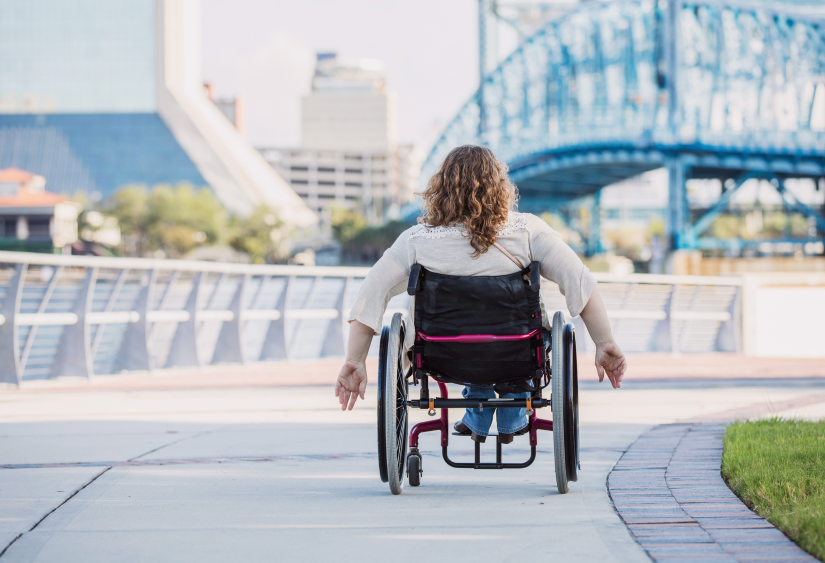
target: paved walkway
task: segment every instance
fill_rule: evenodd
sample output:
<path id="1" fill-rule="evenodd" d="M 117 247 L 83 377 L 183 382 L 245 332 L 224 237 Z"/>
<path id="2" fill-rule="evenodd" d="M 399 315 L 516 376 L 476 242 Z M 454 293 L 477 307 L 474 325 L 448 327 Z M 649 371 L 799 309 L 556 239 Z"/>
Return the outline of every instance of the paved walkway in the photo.
<path id="1" fill-rule="evenodd" d="M 694 424 L 662 424 L 640 436 L 616 464 L 608 479 L 609 492 L 619 514 L 635 538 L 654 561 L 670 563 L 813 563 L 818 561 L 798 547 L 771 524 L 748 509 L 730 490 L 721 478 L 720 471 L 722 457 L 724 426 L 717 424 Z"/>
<path id="2" fill-rule="evenodd" d="M 99 390 L 219 388 L 333 385 L 341 365 L 340 359 L 321 359 L 284 362 L 254 363 L 246 366 L 230 365 L 207 366 L 201 370 L 183 369 L 171 369 L 157 370 L 150 376 L 144 373 L 108 376 L 97 376 L 91 381 L 81 378 L 63 378 L 59 380 L 36 380 L 24 382 L 23 392 L 78 391 Z M 631 354 L 632 371 L 628 381 L 631 385 L 640 382 L 660 383 L 665 382 L 707 384 L 740 384 L 745 381 L 783 380 L 805 385 L 813 380 L 825 379 L 825 363 L 820 359 L 748 358 L 734 354 L 720 353 L 716 354 Z M 589 374 L 594 371 L 592 355 L 578 354 L 579 373 Z M 371 357 L 367 363 L 370 373 L 376 373 L 378 359 Z M 15 388 L 0 383 L 0 394 L 4 391 L 16 392 Z"/>
<path id="3" fill-rule="evenodd" d="M 825 406 L 825 378 L 713 380 L 664 379 L 630 383 L 617 392 L 597 383 L 592 368 L 580 372 L 582 472 L 568 495 L 556 494 L 550 435 L 539 434 L 539 457 L 531 468 L 514 471 L 478 471 L 449 469 L 440 459 L 436 437 L 423 435 L 424 471 L 422 486 L 393 497 L 377 476 L 374 387 L 353 412 L 341 413 L 328 385 L 337 370 L 337 362 L 322 365 L 303 364 L 304 374 L 317 373 L 318 385 L 300 386 L 281 368 L 232 369 L 234 380 L 227 380 L 228 367 L 211 386 L 188 375 L 102 380 L 92 384 L 45 383 L 19 391 L 0 392 L 0 552 L 0 561 L 76 562 L 115 561 L 300 561 L 330 559 L 357 562 L 437 560 L 513 561 L 542 557 L 576 561 L 649 561 L 648 556 L 615 511 L 604 482 L 615 464 L 640 435 L 658 424 L 713 418 L 724 412 L 752 412 L 770 405 L 813 410 Z M 525 437 L 504 450 L 513 461 L 528 456 Z M 451 455 L 471 457 L 470 440 L 451 440 Z M 424 412 L 414 412 L 412 422 L 428 419 Z M 821 395 L 821 403 L 810 403 L 810 397 Z M 493 456 L 492 443 L 482 455 Z M 669 361 L 660 368 L 667 375 Z"/>

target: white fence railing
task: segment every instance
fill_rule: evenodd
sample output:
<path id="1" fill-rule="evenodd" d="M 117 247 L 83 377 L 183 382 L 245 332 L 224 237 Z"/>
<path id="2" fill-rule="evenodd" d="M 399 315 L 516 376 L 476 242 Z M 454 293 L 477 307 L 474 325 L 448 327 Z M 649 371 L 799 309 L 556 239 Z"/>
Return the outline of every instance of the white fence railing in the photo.
<path id="1" fill-rule="evenodd" d="M 595 273 L 599 290 L 604 300 L 615 336 L 625 352 L 738 352 L 742 351 L 741 326 L 741 295 L 742 279 L 737 277 L 678 276 L 640 274 L 622 275 Z M 543 295 L 547 310 L 565 310 L 564 299 L 552 284 L 544 283 Z M 579 317 L 573 320 L 579 334 L 579 347 L 592 352 L 594 346 L 590 338 L 583 338 L 587 330 Z"/>
<path id="2" fill-rule="evenodd" d="M 248 265 L 187 261 L 90 257 L 0 252 L 0 382 L 18 384 L 23 380 L 150 370 L 161 368 L 337 356 L 345 354 L 346 315 L 369 268 Z M 596 274 L 618 339 L 627 351 L 740 351 L 740 278 Z M 549 281 L 542 288 L 548 311 L 565 309 L 564 299 Z M 408 298 L 404 293 L 391 301 L 387 314 L 408 309 Z M 574 319 L 580 332 L 580 347 L 587 349 L 589 340 L 580 319 Z"/>

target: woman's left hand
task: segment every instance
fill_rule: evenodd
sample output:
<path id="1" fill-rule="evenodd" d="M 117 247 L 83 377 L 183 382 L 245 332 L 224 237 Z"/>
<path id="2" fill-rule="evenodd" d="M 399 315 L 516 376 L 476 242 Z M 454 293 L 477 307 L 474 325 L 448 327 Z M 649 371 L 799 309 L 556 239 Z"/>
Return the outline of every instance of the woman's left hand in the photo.
<path id="1" fill-rule="evenodd" d="M 625 372 L 627 368 L 627 362 L 618 344 L 612 342 L 608 342 L 597 346 L 595 358 L 595 363 L 599 379 L 599 383 L 603 381 L 606 374 L 613 388 L 617 389 L 621 387 L 621 383 Z"/>
<path id="2" fill-rule="evenodd" d="M 335 387 L 335 394 L 338 398 L 343 410 L 352 410 L 359 396 L 363 400 L 365 396 L 365 391 L 368 379 L 365 363 L 351 360 L 347 360 L 339 373 Z"/>

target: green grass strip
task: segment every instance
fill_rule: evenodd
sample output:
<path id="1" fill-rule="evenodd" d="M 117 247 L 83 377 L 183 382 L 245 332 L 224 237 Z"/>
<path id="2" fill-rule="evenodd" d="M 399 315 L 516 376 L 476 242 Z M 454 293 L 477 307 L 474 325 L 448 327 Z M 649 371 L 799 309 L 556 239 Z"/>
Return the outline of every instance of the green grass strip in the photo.
<path id="1" fill-rule="evenodd" d="M 825 420 L 814 422 L 774 418 L 763 420 L 740 422 L 728 426 L 725 434 L 722 467 L 722 475 L 731 489 L 747 506 L 776 526 L 803 549 L 821 560 L 825 559 Z"/>

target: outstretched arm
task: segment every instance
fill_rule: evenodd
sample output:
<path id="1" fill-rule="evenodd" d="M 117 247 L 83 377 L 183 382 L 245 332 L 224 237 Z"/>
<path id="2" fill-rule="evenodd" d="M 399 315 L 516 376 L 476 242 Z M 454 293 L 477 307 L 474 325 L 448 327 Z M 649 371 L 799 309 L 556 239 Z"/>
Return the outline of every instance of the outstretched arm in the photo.
<path id="1" fill-rule="evenodd" d="M 374 333 L 373 329 L 357 321 L 351 321 L 350 326 L 346 360 L 339 374 L 335 387 L 335 394 L 338 398 L 343 410 L 352 410 L 359 396 L 363 400 L 368 379 L 365 362 Z"/>
<path id="2" fill-rule="evenodd" d="M 621 350 L 614 340 L 604 304 L 596 288 L 596 281 L 573 250 L 563 242 L 561 235 L 549 227 L 544 221 L 532 215 L 526 214 L 530 235 L 531 259 L 541 261 L 541 276 L 556 283 L 566 300 L 568 310 L 572 316 L 580 315 L 597 347 L 596 356 L 596 365 L 600 381 L 603 381 L 606 372 L 614 388 L 619 388 L 627 363 Z"/>
<path id="3" fill-rule="evenodd" d="M 407 242 L 409 235 L 409 230 L 401 234 L 393 245 L 383 255 L 367 275 L 359 291 L 348 318 L 350 322 L 346 361 L 341 369 L 335 387 L 335 394 L 338 398 L 343 410 L 352 410 L 358 397 L 364 399 L 367 380 L 365 362 L 373 336 L 380 332 L 384 313 L 390 299 L 404 291 L 410 270 Z"/>
<path id="4" fill-rule="evenodd" d="M 605 372 L 615 390 L 621 387 L 621 382 L 627 367 L 627 362 L 619 346 L 614 341 L 605 306 L 597 289 L 594 288 L 587 303 L 580 314 L 596 346 L 595 362 L 600 382 L 604 379 Z"/>

